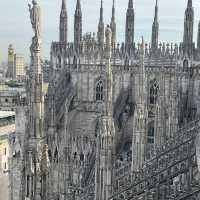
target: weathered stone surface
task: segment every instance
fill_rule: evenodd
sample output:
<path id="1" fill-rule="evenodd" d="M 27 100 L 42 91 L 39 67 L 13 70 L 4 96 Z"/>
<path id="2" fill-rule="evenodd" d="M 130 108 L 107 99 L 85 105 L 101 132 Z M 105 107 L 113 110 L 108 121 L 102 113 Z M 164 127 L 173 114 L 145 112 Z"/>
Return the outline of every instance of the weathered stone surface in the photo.
<path id="1" fill-rule="evenodd" d="M 134 44 L 134 13 L 133 2 L 130 0 L 127 12 L 126 33 L 126 43 L 121 45 L 116 44 L 115 37 L 115 9 L 113 1 L 113 14 L 110 27 L 105 28 L 105 44 L 104 42 L 103 6 L 100 10 L 100 18 L 97 42 L 94 35 L 90 34 L 82 35 L 82 14 L 80 0 L 77 0 L 75 16 L 75 24 L 74 43 L 67 43 L 67 31 L 67 15 L 65 1 L 63 0 L 62 5 L 60 24 L 60 41 L 51 43 L 51 76 L 48 91 L 43 105 L 40 58 L 40 47 L 34 38 L 31 50 L 31 64 L 32 70 L 28 87 L 28 102 L 26 120 L 26 129 L 20 129 L 25 140 L 21 144 L 23 162 L 21 170 L 21 196 L 23 200 L 27 197 L 34 200 L 57 199 L 88 199 L 95 200 L 122 199 L 158 199 L 163 200 L 175 198 L 180 199 L 186 194 L 185 200 L 192 196 L 198 200 L 199 173 L 198 169 L 199 159 L 198 153 L 200 100 L 199 51 L 192 47 L 193 21 L 191 3 L 187 3 L 184 40 L 180 45 L 167 43 L 158 44 L 158 5 L 156 1 L 155 15 L 152 33 L 152 44 L 148 45 L 143 41 L 138 44 Z M 39 36 L 38 30 L 34 27 L 35 35 Z M 44 144 L 49 146 L 44 151 Z M 31 181 L 35 184 L 33 188 Z"/>

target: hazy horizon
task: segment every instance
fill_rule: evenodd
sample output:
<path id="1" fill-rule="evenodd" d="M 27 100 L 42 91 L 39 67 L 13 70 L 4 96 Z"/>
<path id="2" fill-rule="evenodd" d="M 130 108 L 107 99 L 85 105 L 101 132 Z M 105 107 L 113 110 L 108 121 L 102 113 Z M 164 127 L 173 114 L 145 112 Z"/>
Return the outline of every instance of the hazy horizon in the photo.
<path id="1" fill-rule="evenodd" d="M 16 1 L 10 0 L 3 0 L 0 4 L 0 11 L 1 15 L 0 24 L 0 62 L 7 61 L 7 49 L 9 44 L 12 43 L 16 53 L 23 54 L 26 60 L 29 61 L 29 48 L 33 34 L 30 22 L 28 8 L 28 4 L 32 0 L 20 0 Z M 159 20 L 160 26 L 159 41 L 174 42 L 181 42 L 183 37 L 184 12 L 187 5 L 187 0 L 159 0 Z M 50 46 L 52 41 L 58 41 L 59 29 L 59 18 L 62 0 L 38 0 L 41 6 L 42 11 L 43 43 L 43 58 L 49 59 Z M 143 34 L 145 41 L 151 41 L 151 31 L 154 14 L 155 0 L 134 0 L 135 18 L 135 41 L 138 42 Z M 90 32 L 96 32 L 99 18 L 99 14 L 100 0 L 81 0 L 82 7 L 83 21 L 83 33 Z M 117 41 L 121 42 L 124 41 L 126 11 L 128 4 L 128 0 L 116 0 L 116 11 L 117 33 Z M 73 31 L 74 15 L 76 0 L 66 0 L 67 4 L 68 20 L 68 40 L 73 42 Z M 198 22 L 200 19 L 200 2 L 196 0 L 193 0 L 193 5 L 195 13 L 194 36 L 194 43 L 197 39 L 197 34 Z M 104 23 L 106 24 L 110 23 L 112 4 L 112 0 L 104 0 Z"/>

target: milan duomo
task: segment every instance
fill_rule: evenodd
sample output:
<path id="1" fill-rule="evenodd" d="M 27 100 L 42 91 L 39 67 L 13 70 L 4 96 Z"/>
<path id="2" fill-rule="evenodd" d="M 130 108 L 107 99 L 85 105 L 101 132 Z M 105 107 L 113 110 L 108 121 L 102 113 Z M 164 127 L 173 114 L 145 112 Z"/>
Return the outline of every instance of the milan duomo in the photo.
<path id="1" fill-rule="evenodd" d="M 192 0 L 188 0 L 185 12 L 183 39 L 179 44 L 159 43 L 159 25 L 158 2 L 156 1 L 152 30 L 152 41 L 148 45 L 142 37 L 138 44 L 134 41 L 134 30 L 135 13 L 133 0 L 129 0 L 126 16 L 125 33 L 125 43 L 119 44 L 116 37 L 117 27 L 115 15 L 115 1 L 113 0 L 112 17 L 109 25 L 104 25 L 103 12 L 103 1 L 99 2 L 100 8 L 100 16 L 96 34 L 82 34 L 82 19 L 81 1 L 77 0 L 74 18 L 74 42 L 68 42 L 68 25 L 67 6 L 65 0 L 62 0 L 58 42 L 52 42 L 50 55 L 51 59 L 51 76 L 49 83 L 48 91 L 44 96 L 43 89 L 41 63 L 42 40 L 41 31 L 41 17 L 39 4 L 35 0 L 29 5 L 30 17 L 34 34 L 30 48 L 30 64 L 29 77 L 27 81 L 27 96 L 19 96 L 16 111 L 16 131 L 12 149 L 10 180 L 10 194 L 11 200 L 200 200 L 200 194 L 200 34 L 200 22 L 198 29 L 196 45 L 193 37 L 194 13 Z"/>

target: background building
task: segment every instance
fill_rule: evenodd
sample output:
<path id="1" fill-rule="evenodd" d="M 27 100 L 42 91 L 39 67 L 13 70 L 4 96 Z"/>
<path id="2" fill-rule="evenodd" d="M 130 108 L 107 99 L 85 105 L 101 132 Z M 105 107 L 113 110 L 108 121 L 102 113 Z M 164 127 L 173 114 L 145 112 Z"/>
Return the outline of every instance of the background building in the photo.
<path id="1" fill-rule="evenodd" d="M 13 112 L 0 111 L 0 181 L 0 200 L 8 200 L 9 198 L 9 187 L 10 183 L 9 182 L 9 162 L 10 152 L 9 135 L 14 133 L 15 131 L 15 123 L 14 125 L 15 117 L 15 113 Z"/>
<path id="2" fill-rule="evenodd" d="M 16 103 L 17 95 L 18 95 L 18 91 L 14 90 L 11 90 L 7 89 L 9 90 L 4 90 L 0 91 L 0 110 L 7 111 L 14 111 Z"/>
<path id="3" fill-rule="evenodd" d="M 20 82 L 16 80 L 10 79 L 4 79 L 0 80 L 0 111 L 14 111 L 15 109 L 17 97 L 21 95 L 25 95 L 26 91 L 25 90 L 25 82 Z"/>
<path id="4" fill-rule="evenodd" d="M 16 78 L 18 80 L 24 80 L 25 78 L 26 73 L 25 72 L 25 68 L 24 57 L 20 54 L 15 54 L 14 59 L 14 66 L 15 74 L 14 78 Z"/>
<path id="5" fill-rule="evenodd" d="M 25 63 L 23 55 L 19 54 L 16 54 L 14 51 L 14 49 L 11 43 L 8 48 L 8 59 L 7 70 L 6 77 L 11 79 L 24 80 L 25 78 L 26 72 L 25 67 Z"/>
<path id="6" fill-rule="evenodd" d="M 14 53 L 14 49 L 11 43 L 8 48 L 8 62 L 7 75 L 5 75 L 9 78 L 14 78 L 14 56 L 15 58 Z"/>

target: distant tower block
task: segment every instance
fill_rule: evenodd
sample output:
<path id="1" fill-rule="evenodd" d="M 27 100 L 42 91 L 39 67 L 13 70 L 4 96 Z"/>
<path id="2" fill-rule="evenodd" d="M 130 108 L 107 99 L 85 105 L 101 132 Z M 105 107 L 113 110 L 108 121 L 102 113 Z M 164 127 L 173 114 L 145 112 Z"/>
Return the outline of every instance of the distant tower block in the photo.
<path id="1" fill-rule="evenodd" d="M 14 57 L 14 78 L 18 79 L 19 80 L 24 80 L 25 78 L 26 73 L 25 72 L 25 64 L 23 55 L 19 54 L 15 54 Z"/>
<path id="2" fill-rule="evenodd" d="M 11 43 L 8 48 L 8 62 L 7 77 L 10 78 L 14 78 L 14 49 Z"/>

